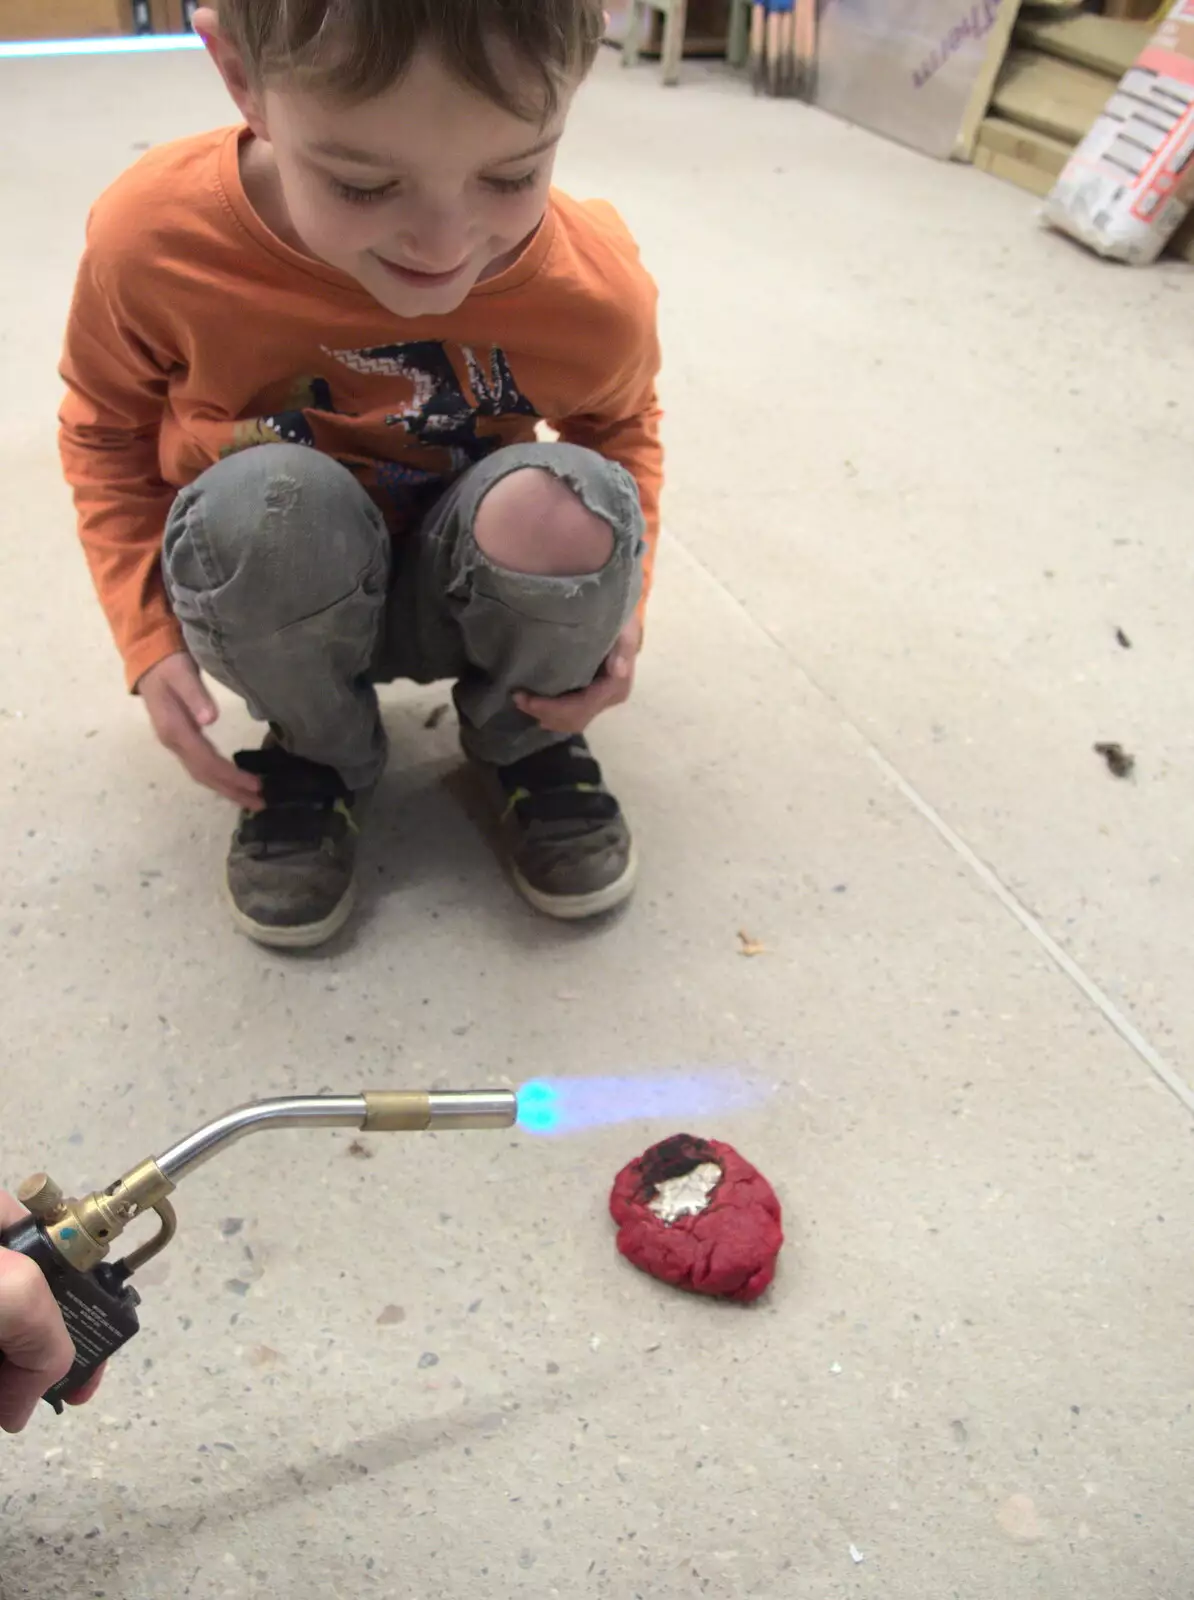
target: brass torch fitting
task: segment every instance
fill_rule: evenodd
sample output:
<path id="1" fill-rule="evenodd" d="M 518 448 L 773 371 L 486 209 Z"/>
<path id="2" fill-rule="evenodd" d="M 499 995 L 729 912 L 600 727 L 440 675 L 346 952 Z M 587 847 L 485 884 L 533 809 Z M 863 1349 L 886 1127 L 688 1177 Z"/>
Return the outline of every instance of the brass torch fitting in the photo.
<path id="1" fill-rule="evenodd" d="M 82 1199 L 64 1198 L 58 1185 L 45 1174 L 37 1174 L 19 1187 L 18 1198 L 41 1223 L 62 1257 L 79 1271 L 87 1271 L 105 1258 L 112 1242 L 121 1235 L 129 1222 L 146 1211 L 155 1210 L 168 1214 L 167 1197 L 175 1187 L 149 1158 L 104 1190 L 93 1192 Z"/>

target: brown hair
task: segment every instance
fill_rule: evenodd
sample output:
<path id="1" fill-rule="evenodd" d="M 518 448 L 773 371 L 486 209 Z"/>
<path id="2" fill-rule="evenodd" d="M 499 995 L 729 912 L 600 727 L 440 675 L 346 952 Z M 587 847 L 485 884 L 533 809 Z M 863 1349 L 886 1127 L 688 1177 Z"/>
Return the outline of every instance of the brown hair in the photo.
<path id="1" fill-rule="evenodd" d="M 603 31 L 603 0 L 216 0 L 221 25 L 240 52 L 250 75 L 258 81 L 281 77 L 358 102 L 384 91 L 402 78 L 419 48 L 430 47 L 457 79 L 503 109 L 532 122 L 546 122 L 555 112 L 562 90 L 581 79 L 594 61 Z M 492 53 L 495 44 L 512 52 L 538 76 L 537 91 L 531 96 L 506 80 Z"/>

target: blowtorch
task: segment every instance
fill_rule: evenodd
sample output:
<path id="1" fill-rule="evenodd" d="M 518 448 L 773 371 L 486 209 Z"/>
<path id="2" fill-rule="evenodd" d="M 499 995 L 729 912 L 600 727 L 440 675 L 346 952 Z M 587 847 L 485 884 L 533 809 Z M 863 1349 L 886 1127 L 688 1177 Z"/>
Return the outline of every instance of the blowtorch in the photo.
<path id="1" fill-rule="evenodd" d="M 61 1414 L 64 1398 L 78 1390 L 103 1362 L 139 1332 L 139 1295 L 127 1280 L 169 1243 L 176 1233 L 176 1216 L 169 1197 L 182 1177 L 243 1136 L 260 1130 L 293 1127 L 351 1127 L 367 1132 L 508 1128 L 518 1119 L 518 1096 L 510 1090 L 434 1091 L 369 1091 L 354 1095 L 289 1096 L 250 1102 L 204 1125 L 155 1158 L 147 1158 L 110 1185 L 81 1199 L 65 1198 L 60 1187 L 45 1173 L 36 1174 L 19 1187 L 18 1198 L 31 1215 L 0 1233 L 0 1245 L 30 1257 L 42 1271 L 58 1303 L 77 1354 L 70 1373 L 43 1396 Z M 130 1223 L 151 1210 L 160 1223 L 154 1236 L 113 1264 L 105 1261 L 111 1245 Z"/>

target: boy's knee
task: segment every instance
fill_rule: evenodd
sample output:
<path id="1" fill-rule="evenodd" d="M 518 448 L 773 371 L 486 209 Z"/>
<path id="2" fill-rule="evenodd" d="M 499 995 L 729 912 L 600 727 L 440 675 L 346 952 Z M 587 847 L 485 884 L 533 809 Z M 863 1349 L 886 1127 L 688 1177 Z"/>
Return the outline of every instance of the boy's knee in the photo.
<path id="1" fill-rule="evenodd" d="M 277 627 L 331 605 L 353 588 L 364 585 L 371 592 L 384 590 L 388 565 L 388 540 L 382 516 L 348 470 L 330 457 L 303 446 L 263 445 L 224 458 L 178 494 L 169 516 L 163 546 L 163 573 L 176 609 L 189 613 L 198 605 L 206 611 L 219 594 L 221 616 L 250 611 L 263 627 Z M 318 561 L 311 557 L 317 543 Z"/>
<path id="2" fill-rule="evenodd" d="M 209 468 L 178 495 L 167 525 L 167 553 L 183 539 L 200 537 L 215 549 L 249 543 L 257 552 L 278 539 L 292 545 L 307 534 L 322 533 L 329 522 L 345 523 L 354 510 L 368 515 L 373 509 L 364 491 L 344 466 L 330 457 L 312 449 L 295 445 L 264 445 L 234 453 Z"/>
<path id="3" fill-rule="evenodd" d="M 473 535 L 477 545 L 491 563 L 509 571 L 544 577 L 575 577 L 599 572 L 609 563 L 614 551 L 614 535 L 609 523 L 589 509 L 569 485 L 546 468 L 523 467 L 506 474 L 486 492 L 475 514 Z"/>

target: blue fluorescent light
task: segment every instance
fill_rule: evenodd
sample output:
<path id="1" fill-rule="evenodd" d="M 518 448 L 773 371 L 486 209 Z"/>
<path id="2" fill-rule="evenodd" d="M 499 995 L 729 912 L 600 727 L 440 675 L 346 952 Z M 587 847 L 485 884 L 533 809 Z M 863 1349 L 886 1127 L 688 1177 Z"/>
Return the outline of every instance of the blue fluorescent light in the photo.
<path id="1" fill-rule="evenodd" d="M 0 42 L 0 59 L 129 54 L 204 49 L 202 41 L 197 35 L 189 34 L 143 35 L 77 39 L 59 39 Z"/>

